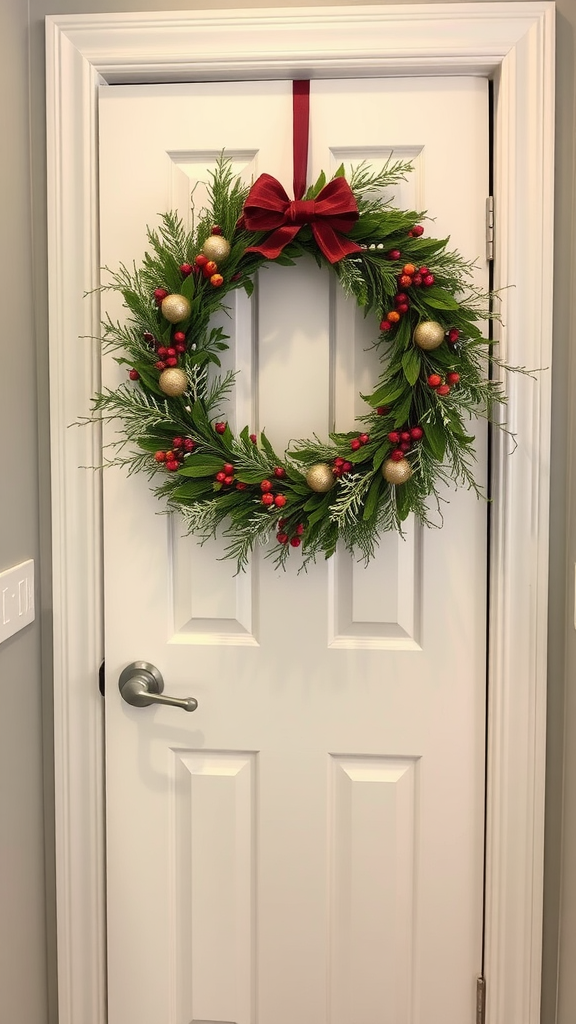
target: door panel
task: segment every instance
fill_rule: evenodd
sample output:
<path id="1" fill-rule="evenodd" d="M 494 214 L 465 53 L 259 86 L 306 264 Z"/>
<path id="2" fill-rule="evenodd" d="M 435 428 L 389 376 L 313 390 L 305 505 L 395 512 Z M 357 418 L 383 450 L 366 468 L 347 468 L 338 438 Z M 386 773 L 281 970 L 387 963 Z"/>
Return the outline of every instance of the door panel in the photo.
<path id="1" fill-rule="evenodd" d="M 366 567 L 343 552 L 299 575 L 298 554 L 283 574 L 258 550 L 247 573 L 236 578 L 218 540 L 201 547 L 160 510 L 145 481 L 111 469 L 105 472 L 108 855 L 111 1024 L 463 1024 L 474 1021 L 474 982 L 481 960 L 484 778 L 486 507 L 468 492 L 446 492 L 442 531 L 407 526 L 406 537 L 384 536 L 375 561 Z M 100 99 L 102 264 L 138 260 L 145 246 L 144 226 L 173 205 L 187 218 L 189 192 L 202 205 L 202 178 L 224 146 L 241 174 L 273 173 L 291 190 L 291 82 L 105 88 Z M 234 428 L 266 429 L 273 443 L 284 447 L 291 437 L 349 428 L 378 372 L 373 343 L 376 325 L 344 298 L 329 273 L 302 259 L 295 268 L 268 267 L 261 273 L 255 298 L 231 296 L 229 366 L 241 369 L 227 418 Z M 483 79 L 450 79 L 312 82 L 310 180 L 352 160 L 381 165 L 390 153 L 414 160 L 414 173 L 394 191 L 397 206 L 431 211 L 431 234 L 446 236 L 471 259 L 483 251 L 488 166 L 487 87 Z M 170 708 L 130 709 L 118 696 L 116 679 L 128 661 L 148 659 L 163 671 L 167 692 L 199 699 L 193 717 Z M 123 378 L 113 361 L 104 361 L 105 382 L 113 387 Z M 479 478 L 485 470 L 485 435 L 479 427 Z M 123 315 L 114 295 L 104 295 L 111 316 Z"/>

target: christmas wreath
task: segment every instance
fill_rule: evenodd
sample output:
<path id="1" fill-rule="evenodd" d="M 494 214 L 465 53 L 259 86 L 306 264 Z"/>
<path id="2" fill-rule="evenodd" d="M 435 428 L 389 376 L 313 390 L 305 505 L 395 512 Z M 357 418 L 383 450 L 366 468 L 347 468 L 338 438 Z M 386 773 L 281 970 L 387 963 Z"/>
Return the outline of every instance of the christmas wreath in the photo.
<path id="1" fill-rule="evenodd" d="M 376 174 L 363 164 L 352 169 L 347 180 L 342 166 L 328 183 L 324 174 L 305 192 L 307 119 L 298 139 L 298 104 L 307 104 L 307 83 L 295 83 L 295 200 L 291 201 L 278 181 L 265 173 L 250 188 L 233 175 L 229 162 L 222 157 L 214 169 L 208 189 L 209 207 L 201 211 L 195 227 L 189 232 L 175 213 L 164 214 L 157 230 L 148 229 L 149 249 L 140 268 L 119 267 L 107 287 L 119 291 L 130 314 L 122 324 L 107 317 L 103 324 L 103 346 L 121 352 L 116 361 L 127 366 L 129 380 L 96 396 L 94 406 L 97 415 L 123 421 L 124 430 L 110 463 L 148 473 L 167 511 L 179 511 L 188 531 L 204 539 L 215 534 L 222 523 L 227 555 L 244 567 L 255 544 L 276 538 L 270 553 L 281 566 L 293 549 L 301 547 L 305 562 L 321 552 L 331 557 L 339 541 L 369 561 L 382 531 L 399 530 L 410 513 L 428 525 L 430 500 L 439 508 L 439 486 L 449 480 L 479 491 L 473 475 L 474 441 L 469 425 L 471 416 L 491 417 L 495 402 L 505 400 L 500 382 L 490 379 L 491 345 L 478 324 L 491 319 L 490 298 L 471 285 L 472 265 L 447 247 L 447 241 L 425 237 L 421 213 L 398 210 L 376 194 L 407 176 L 410 164 L 390 161 Z M 235 288 L 252 294 L 255 274 L 271 261 L 287 267 L 306 254 L 333 270 L 345 292 L 379 323 L 375 339 L 383 369 L 372 393 L 364 396 L 368 411 L 349 432 L 291 442 L 288 452 L 277 454 L 263 431 L 257 437 L 248 426 L 235 435 L 226 421 L 222 405 L 234 384 L 234 374 L 214 375 L 228 338 L 212 321 Z"/>

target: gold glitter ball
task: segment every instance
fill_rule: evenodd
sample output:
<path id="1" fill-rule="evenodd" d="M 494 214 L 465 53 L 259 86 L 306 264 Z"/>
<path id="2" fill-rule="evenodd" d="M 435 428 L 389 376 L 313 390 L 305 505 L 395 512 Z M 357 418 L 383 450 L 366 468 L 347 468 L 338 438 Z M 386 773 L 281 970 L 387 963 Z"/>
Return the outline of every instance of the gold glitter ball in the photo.
<path id="1" fill-rule="evenodd" d="M 382 469 L 382 474 L 385 480 L 394 485 L 400 485 L 408 481 L 414 473 L 407 459 L 402 459 L 397 461 L 389 459 L 384 462 Z"/>
<path id="2" fill-rule="evenodd" d="M 434 321 L 421 321 L 414 331 L 413 338 L 415 344 L 420 348 L 427 351 L 437 349 L 442 343 L 445 336 L 445 331 L 441 324 Z"/>
<path id="3" fill-rule="evenodd" d="M 172 397 L 180 396 L 185 393 L 188 387 L 188 379 L 185 371 L 180 368 L 174 367 L 165 369 L 161 372 L 159 380 L 159 385 L 163 392 Z"/>
<path id="4" fill-rule="evenodd" d="M 164 298 L 161 304 L 162 315 L 171 323 L 175 324 L 185 320 L 190 316 L 191 308 L 189 300 L 185 296 L 178 294 L 170 294 Z"/>
<path id="5" fill-rule="evenodd" d="M 206 240 L 202 248 L 202 251 L 206 258 L 219 264 L 224 263 L 230 254 L 231 246 L 227 239 L 220 235 L 211 235 Z"/>
<path id="6" fill-rule="evenodd" d="M 326 463 L 318 463 L 310 467 L 306 474 L 306 481 L 309 487 L 316 492 L 321 493 L 326 493 L 332 488 L 335 482 L 335 477 L 330 466 Z"/>

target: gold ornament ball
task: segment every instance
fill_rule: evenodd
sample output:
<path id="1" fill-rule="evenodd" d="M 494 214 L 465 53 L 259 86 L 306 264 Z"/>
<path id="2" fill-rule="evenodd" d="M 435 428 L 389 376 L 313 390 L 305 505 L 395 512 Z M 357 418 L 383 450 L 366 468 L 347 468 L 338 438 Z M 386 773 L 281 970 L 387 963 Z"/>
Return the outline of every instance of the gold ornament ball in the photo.
<path id="1" fill-rule="evenodd" d="M 427 351 L 433 350 L 439 347 L 443 342 L 445 335 L 445 331 L 441 324 L 434 321 L 421 321 L 414 331 L 413 338 L 415 344 L 420 348 Z"/>
<path id="2" fill-rule="evenodd" d="M 400 485 L 408 481 L 411 477 L 413 473 L 412 469 L 408 460 L 404 459 L 396 461 L 389 459 L 384 462 L 382 469 L 382 474 L 385 480 L 394 485 Z"/>
<path id="3" fill-rule="evenodd" d="M 202 251 L 206 258 L 220 264 L 224 263 L 230 254 L 231 246 L 227 239 L 220 235 L 211 235 L 206 240 L 202 248 Z"/>
<path id="4" fill-rule="evenodd" d="M 174 367 L 165 369 L 161 372 L 159 380 L 159 385 L 163 392 L 169 396 L 174 397 L 179 396 L 185 393 L 188 387 L 188 379 L 185 371 L 180 368 Z"/>
<path id="5" fill-rule="evenodd" d="M 306 474 L 306 481 L 309 487 L 316 492 L 321 493 L 326 493 L 332 488 L 335 482 L 335 477 L 331 468 L 327 463 L 318 463 L 310 467 Z"/>
<path id="6" fill-rule="evenodd" d="M 175 324 L 185 320 L 190 316 L 191 310 L 190 302 L 185 296 L 178 294 L 170 294 L 164 298 L 161 304 L 162 315 L 171 323 Z"/>

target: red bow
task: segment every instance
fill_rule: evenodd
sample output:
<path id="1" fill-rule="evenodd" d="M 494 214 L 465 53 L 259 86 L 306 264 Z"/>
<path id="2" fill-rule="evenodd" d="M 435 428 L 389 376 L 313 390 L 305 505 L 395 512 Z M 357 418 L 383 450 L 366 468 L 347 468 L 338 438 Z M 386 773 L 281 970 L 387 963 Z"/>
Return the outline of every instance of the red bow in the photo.
<path id="1" fill-rule="evenodd" d="M 356 201 L 347 181 L 342 177 L 333 178 L 313 200 L 296 199 L 291 201 L 279 181 L 265 172 L 254 183 L 245 202 L 240 225 L 252 232 L 271 231 L 271 235 L 259 245 L 249 247 L 246 251 L 259 253 L 269 259 L 275 259 L 289 242 L 293 240 L 304 224 L 310 224 L 318 247 L 331 264 L 354 252 L 362 251 L 360 246 L 345 237 L 359 217 Z"/>

